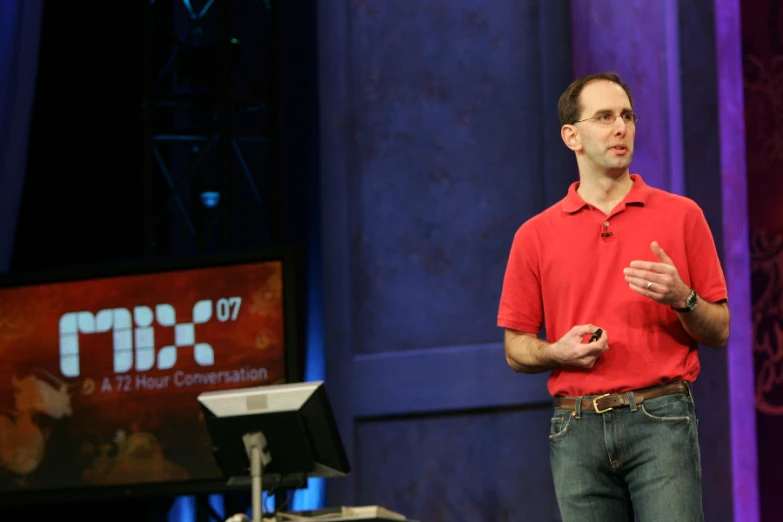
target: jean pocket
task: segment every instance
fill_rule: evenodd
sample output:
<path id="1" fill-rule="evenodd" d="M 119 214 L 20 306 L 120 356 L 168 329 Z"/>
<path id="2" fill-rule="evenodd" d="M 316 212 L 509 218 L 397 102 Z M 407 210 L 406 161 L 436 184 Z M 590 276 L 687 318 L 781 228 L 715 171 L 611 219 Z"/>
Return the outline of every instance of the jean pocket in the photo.
<path id="1" fill-rule="evenodd" d="M 572 420 L 574 416 L 572 411 L 568 410 L 555 410 L 554 415 L 551 419 L 549 439 L 552 441 L 560 439 L 564 437 L 568 433 Z"/>
<path id="2" fill-rule="evenodd" d="M 640 409 L 646 417 L 659 422 L 690 422 L 695 419 L 694 405 L 688 395 L 682 394 L 674 394 L 646 400 L 640 405 Z"/>

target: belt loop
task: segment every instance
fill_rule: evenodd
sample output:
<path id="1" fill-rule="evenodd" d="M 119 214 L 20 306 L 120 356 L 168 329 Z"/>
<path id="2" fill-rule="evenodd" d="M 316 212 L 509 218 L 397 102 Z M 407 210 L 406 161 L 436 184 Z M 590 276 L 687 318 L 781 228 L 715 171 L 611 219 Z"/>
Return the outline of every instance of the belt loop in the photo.
<path id="1" fill-rule="evenodd" d="M 693 400 L 692 390 L 690 382 L 686 381 L 682 381 L 685 385 L 688 391 L 689 399 L 690 397 L 691 401 L 695 403 L 694 398 Z"/>
<path id="2" fill-rule="evenodd" d="M 628 398 L 630 409 L 632 411 L 637 411 L 637 405 L 635 399 L 634 392 L 629 390 L 626 394 Z"/>
<path id="3" fill-rule="evenodd" d="M 583 396 L 578 396 L 580 397 L 576 397 L 575 406 L 575 419 L 580 419 L 581 417 L 582 402 Z"/>

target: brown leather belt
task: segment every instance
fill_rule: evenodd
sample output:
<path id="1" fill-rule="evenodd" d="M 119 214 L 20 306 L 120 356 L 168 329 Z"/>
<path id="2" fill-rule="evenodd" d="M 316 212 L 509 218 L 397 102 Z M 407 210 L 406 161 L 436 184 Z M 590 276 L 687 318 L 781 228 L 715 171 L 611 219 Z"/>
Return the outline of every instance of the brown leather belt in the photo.
<path id="1" fill-rule="evenodd" d="M 681 393 L 690 394 L 689 388 L 685 382 L 680 381 L 627 392 L 605 394 L 594 398 L 582 398 L 581 410 L 599 413 L 604 413 L 613 409 L 630 405 L 628 393 L 632 393 L 636 405 L 641 404 L 645 400 L 651 399 L 662 396 Z M 575 410 L 578 397 L 557 397 L 555 403 L 555 407 L 564 409 Z"/>

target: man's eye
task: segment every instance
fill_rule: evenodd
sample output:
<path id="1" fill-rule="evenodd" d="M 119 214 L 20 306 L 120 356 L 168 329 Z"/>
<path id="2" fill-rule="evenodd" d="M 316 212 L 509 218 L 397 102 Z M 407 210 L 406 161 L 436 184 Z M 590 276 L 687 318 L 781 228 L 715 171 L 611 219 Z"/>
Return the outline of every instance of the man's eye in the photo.
<path id="1" fill-rule="evenodd" d="M 623 120 L 626 122 L 631 122 L 633 119 L 633 114 L 631 113 L 624 113 L 622 116 Z"/>
<path id="2" fill-rule="evenodd" d="M 604 123 L 612 120 L 613 119 L 611 114 L 607 113 L 602 113 L 604 114 L 601 114 L 597 117 L 598 121 Z"/>

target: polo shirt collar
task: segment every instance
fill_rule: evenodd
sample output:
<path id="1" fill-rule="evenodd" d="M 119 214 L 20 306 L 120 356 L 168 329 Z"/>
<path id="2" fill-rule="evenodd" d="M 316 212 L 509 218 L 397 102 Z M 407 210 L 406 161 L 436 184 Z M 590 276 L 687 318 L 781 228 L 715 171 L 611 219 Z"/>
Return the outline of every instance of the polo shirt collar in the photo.
<path id="1" fill-rule="evenodd" d="M 642 178 L 639 174 L 631 174 L 630 177 L 633 182 L 633 186 L 621 203 L 623 206 L 629 204 L 637 204 L 644 205 L 648 200 L 650 193 L 650 187 L 646 185 Z M 562 201 L 563 211 L 569 213 L 575 213 L 588 205 L 577 192 L 580 182 L 576 181 L 570 185 L 567 195 Z"/>

